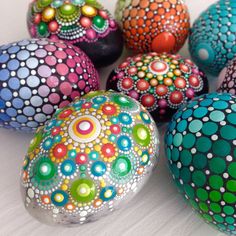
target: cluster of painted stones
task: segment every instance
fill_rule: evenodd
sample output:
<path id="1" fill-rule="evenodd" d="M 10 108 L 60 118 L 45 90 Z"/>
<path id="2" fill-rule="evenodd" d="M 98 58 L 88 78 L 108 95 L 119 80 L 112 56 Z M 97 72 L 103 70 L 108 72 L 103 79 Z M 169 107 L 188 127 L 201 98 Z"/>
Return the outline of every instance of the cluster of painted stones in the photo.
<path id="1" fill-rule="evenodd" d="M 195 22 L 191 30 L 190 38 L 189 42 L 190 46 L 190 52 L 194 60 L 203 70 L 216 75 L 225 67 L 227 63 L 235 57 L 236 53 L 236 48 L 235 44 L 236 36 L 236 1 L 226 0 L 224 1 L 219 1 L 211 6 L 204 12 L 200 16 Z"/>
<path id="2" fill-rule="evenodd" d="M 46 39 L 33 39 L 29 40 L 24 40 L 6 45 L 0 46 L 0 126 L 26 131 L 36 130 L 36 128 L 45 124 L 46 120 L 50 119 L 55 110 L 69 104 L 75 97 L 79 97 L 89 92 L 99 88 L 99 78 L 97 72 L 89 58 L 78 48 L 68 45 L 63 42 Z"/>
<path id="3" fill-rule="evenodd" d="M 183 46 L 189 34 L 190 22 L 190 18 L 187 7 L 183 0 L 132 0 L 128 1 L 124 0 L 119 0 L 116 9 L 116 15 L 117 21 L 121 24 L 126 44 L 129 48 L 139 52 L 147 52 L 154 51 L 160 53 L 164 52 L 175 53 Z"/>
<path id="4" fill-rule="evenodd" d="M 123 204 L 135 194 L 146 181 L 156 163 L 157 155 L 159 151 L 159 137 L 156 126 L 148 112 L 136 101 L 124 95 L 112 92 L 97 91 L 88 94 L 72 103 L 63 109 L 59 109 L 53 117 L 44 127 L 39 129 L 31 143 L 27 154 L 25 158 L 22 173 L 21 186 L 26 208 L 31 214 L 41 221 L 52 224 L 80 224 L 96 219 Z"/>
<path id="5" fill-rule="evenodd" d="M 152 53 L 148 53 L 128 58 L 112 72 L 107 82 L 107 89 L 112 89 L 123 93 L 137 100 L 145 107 L 146 107 L 156 121 L 169 121 L 178 108 L 187 101 L 192 99 L 196 96 L 208 92 L 208 84 L 207 79 L 205 76 L 191 60 L 185 59 L 178 55 Z"/>
<path id="6" fill-rule="evenodd" d="M 96 0 L 36 0 L 29 5 L 28 20 L 28 26 L 30 34 L 34 37 L 38 37 L 42 38 L 47 37 L 60 39 L 71 43 L 85 51 L 87 55 L 91 58 L 93 62 L 99 66 L 109 64 L 116 60 L 121 55 L 123 43 L 121 33 L 116 22 L 112 18 L 109 12 L 102 7 Z"/>
<path id="7" fill-rule="evenodd" d="M 166 152 L 169 162 L 170 168 L 176 183 L 180 190 L 188 200 L 192 206 L 207 222 L 212 224 L 220 230 L 232 234 L 236 234 L 235 226 L 236 222 L 236 214 L 235 210 L 236 198 L 235 194 L 236 188 L 236 140 L 236 97 L 230 94 L 212 93 L 197 98 L 180 109 L 174 116 L 168 128 L 166 136 Z"/>

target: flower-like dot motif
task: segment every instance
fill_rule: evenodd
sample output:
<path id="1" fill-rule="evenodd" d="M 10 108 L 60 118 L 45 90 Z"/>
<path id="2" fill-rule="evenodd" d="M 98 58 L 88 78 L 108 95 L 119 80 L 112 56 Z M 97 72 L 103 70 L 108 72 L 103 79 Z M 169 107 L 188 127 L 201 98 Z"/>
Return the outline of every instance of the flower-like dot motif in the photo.
<path id="1" fill-rule="evenodd" d="M 235 215 L 235 208 L 236 198 L 235 194 L 236 188 L 236 161 L 235 163 L 236 154 L 235 150 L 236 144 L 236 97 L 227 93 L 211 93 L 195 99 L 184 106 L 175 114 L 168 128 L 166 135 L 166 154 L 168 158 L 171 172 L 175 181 L 181 192 L 197 212 L 209 223 L 215 226 L 220 230 L 230 234 L 236 234 L 235 225 L 236 220 Z"/>
<path id="2" fill-rule="evenodd" d="M 107 82 L 107 89 L 112 89 L 123 93 L 139 101 L 151 114 L 155 120 L 163 122 L 170 120 L 172 116 L 181 105 L 197 96 L 208 92 L 208 82 L 204 73 L 199 70 L 199 69 L 191 60 L 182 58 L 180 55 L 160 54 L 154 52 L 146 54 L 140 54 L 133 57 L 129 57 L 112 72 Z"/>
<path id="3" fill-rule="evenodd" d="M 136 191 L 144 184 L 155 165 L 159 148 L 159 137 L 156 126 L 148 112 L 138 102 L 127 96 L 112 92 L 97 91 L 89 93 L 81 98 L 76 100 L 64 108 L 58 110 L 45 126 L 39 129 L 31 143 L 24 161 L 21 182 L 26 209 L 39 220 L 54 224 L 82 224 L 99 217 L 115 207 L 123 204 L 129 199 L 134 196 Z"/>

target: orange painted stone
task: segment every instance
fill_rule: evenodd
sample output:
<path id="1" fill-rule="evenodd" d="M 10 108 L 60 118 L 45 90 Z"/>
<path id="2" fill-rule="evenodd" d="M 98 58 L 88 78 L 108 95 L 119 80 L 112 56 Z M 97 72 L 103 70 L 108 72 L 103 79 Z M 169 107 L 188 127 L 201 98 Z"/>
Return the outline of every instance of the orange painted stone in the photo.
<path id="1" fill-rule="evenodd" d="M 116 18 L 122 28 L 125 41 L 128 48 L 136 52 L 143 53 L 154 51 L 158 53 L 168 52 L 169 53 L 177 53 L 184 44 L 188 36 L 190 27 L 190 18 L 188 10 L 183 0 L 152 0 L 154 1 L 146 0 L 119 0 L 116 7 Z"/>

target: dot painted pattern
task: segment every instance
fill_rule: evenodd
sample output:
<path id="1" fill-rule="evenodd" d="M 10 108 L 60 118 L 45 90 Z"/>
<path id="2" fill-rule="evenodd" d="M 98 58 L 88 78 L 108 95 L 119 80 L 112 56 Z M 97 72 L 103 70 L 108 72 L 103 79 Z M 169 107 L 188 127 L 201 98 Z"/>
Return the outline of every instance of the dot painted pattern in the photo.
<path id="1" fill-rule="evenodd" d="M 148 112 L 136 101 L 122 94 L 111 92 L 98 91 L 87 94 L 64 108 L 57 111 L 51 120 L 43 127 L 39 129 L 31 143 L 24 161 L 21 179 L 21 186 L 26 208 L 31 214 L 40 220 L 50 224 L 82 224 L 97 219 L 111 211 L 127 203 L 146 182 L 156 163 L 157 156 L 159 152 L 159 135 L 155 124 Z"/>
<path id="2" fill-rule="evenodd" d="M 97 90 L 99 87 L 99 78 L 97 72 L 89 58 L 79 49 L 59 41 L 55 41 L 47 39 L 32 39 L 30 40 L 25 40 L 6 45 L 0 47 L 0 126 L 25 131 L 31 131 L 44 124 L 50 118 L 57 108 L 63 107 L 72 101 L 75 97 L 79 97 L 87 93 L 92 90 Z"/>
<path id="3" fill-rule="evenodd" d="M 82 0 L 37 0 L 30 4 L 28 14 L 28 19 L 27 19 L 29 31 L 32 37 L 37 37 L 42 38 L 46 37 L 53 38 L 57 38 L 68 41 L 73 44 L 80 42 L 94 42 L 101 38 L 105 38 L 110 32 L 118 30 L 117 24 L 112 18 L 109 12 L 102 7 L 96 0 L 88 0 L 90 1 Z"/>
<path id="4" fill-rule="evenodd" d="M 196 96 L 208 92 L 208 82 L 204 73 L 200 71 L 198 67 L 189 59 L 185 59 L 178 55 L 151 53 L 146 54 L 141 54 L 134 57 L 129 57 L 112 72 L 107 82 L 107 89 L 112 89 L 123 93 L 139 101 L 151 114 L 155 120 L 163 122 L 170 120 L 172 116 L 180 106 L 189 100 L 193 99 Z"/>
<path id="5" fill-rule="evenodd" d="M 216 75 L 225 67 L 227 63 L 235 57 L 236 53 L 236 47 L 234 43 L 236 38 L 236 2 L 229 0 L 223 1 L 218 1 L 210 6 L 207 10 L 202 13 L 199 18 L 195 21 L 191 30 L 190 38 L 189 43 L 190 52 L 194 60 L 203 70 L 215 75 Z"/>
<path id="6" fill-rule="evenodd" d="M 234 58 L 228 65 L 227 67 L 222 70 L 222 74 L 221 72 L 220 75 L 218 79 L 218 91 L 221 92 L 230 93 L 234 95 L 236 95 L 236 89 L 235 85 L 236 81 L 236 61 Z"/>
<path id="7" fill-rule="evenodd" d="M 169 161 L 169 165 L 174 179 L 179 189 L 192 206 L 201 216 L 206 221 L 221 231 L 231 234 L 236 234 L 235 225 L 235 207 L 236 199 L 235 195 L 236 187 L 236 166 L 235 159 L 236 155 L 235 151 L 236 141 L 236 97 L 227 93 L 211 93 L 195 99 L 184 106 L 175 114 L 168 128 L 166 135 L 166 154 Z"/>
<path id="8" fill-rule="evenodd" d="M 187 7 L 183 0 L 133 0 L 127 1 L 123 0 L 119 0 L 116 7 L 116 19 L 121 25 L 124 37 L 127 47 L 138 52 L 147 52 L 154 51 L 160 53 L 164 52 L 175 53 L 183 46 L 188 36 L 190 25 L 190 19 Z"/>

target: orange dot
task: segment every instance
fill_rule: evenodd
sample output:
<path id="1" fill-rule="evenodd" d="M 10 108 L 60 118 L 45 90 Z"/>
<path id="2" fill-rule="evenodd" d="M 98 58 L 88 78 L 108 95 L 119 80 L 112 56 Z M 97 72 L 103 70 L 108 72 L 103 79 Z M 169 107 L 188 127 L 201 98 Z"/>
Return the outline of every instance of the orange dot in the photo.
<path id="1" fill-rule="evenodd" d="M 140 18 L 140 20 L 139 18 L 137 22 L 138 26 L 143 26 L 144 24 L 144 20 Z"/>
<path id="2" fill-rule="evenodd" d="M 133 8 L 130 12 L 130 16 L 132 17 L 136 17 L 137 13 L 138 12 L 136 8 Z"/>
<path id="3" fill-rule="evenodd" d="M 151 3 L 150 5 L 150 9 L 153 11 L 157 10 L 158 6 L 158 4 L 154 2 L 155 3 Z"/>
<path id="4" fill-rule="evenodd" d="M 140 3 L 140 7 L 143 8 L 147 8 L 149 5 L 149 0 L 141 0 Z"/>
<path id="5" fill-rule="evenodd" d="M 176 4 L 177 2 L 177 0 L 169 0 L 171 4 Z"/>
<path id="6" fill-rule="evenodd" d="M 169 9 L 171 5 L 170 4 L 169 2 L 164 2 L 163 4 L 164 8 Z"/>
<path id="7" fill-rule="evenodd" d="M 147 14 L 147 18 L 151 19 L 152 17 L 153 19 L 154 13 L 151 11 L 149 11 Z"/>
<path id="8" fill-rule="evenodd" d="M 164 8 L 159 8 L 158 10 L 158 14 L 161 15 L 165 14 L 165 12 Z"/>
<path id="9" fill-rule="evenodd" d="M 146 14 L 145 10 L 141 9 L 140 9 L 138 13 L 139 18 L 140 17 L 144 17 Z"/>

